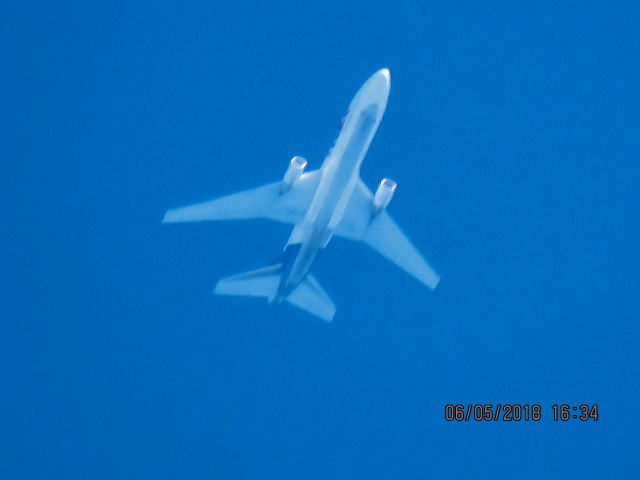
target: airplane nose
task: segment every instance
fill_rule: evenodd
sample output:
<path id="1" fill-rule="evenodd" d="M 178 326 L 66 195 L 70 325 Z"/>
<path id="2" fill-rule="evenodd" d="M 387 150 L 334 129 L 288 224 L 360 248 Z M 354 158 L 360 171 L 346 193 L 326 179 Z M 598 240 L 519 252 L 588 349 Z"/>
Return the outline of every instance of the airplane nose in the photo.
<path id="1" fill-rule="evenodd" d="M 390 73 L 388 68 L 382 68 L 372 75 L 369 79 L 364 85 L 363 89 L 368 91 L 377 97 L 386 97 L 390 89 Z"/>
<path id="2" fill-rule="evenodd" d="M 388 68 L 382 68 L 376 72 L 364 83 L 352 101 L 350 107 L 350 111 L 356 105 L 360 104 L 362 101 L 361 107 L 363 108 L 371 103 L 375 103 L 379 105 L 378 113 L 381 116 L 385 109 L 390 90 L 390 73 Z"/>
<path id="3" fill-rule="evenodd" d="M 389 90 L 390 86 L 390 72 L 388 68 L 383 68 L 379 70 L 371 77 L 370 82 L 376 90 Z"/>
<path id="4" fill-rule="evenodd" d="M 390 72 L 388 68 L 382 68 L 375 74 L 381 76 L 387 84 L 390 84 Z"/>

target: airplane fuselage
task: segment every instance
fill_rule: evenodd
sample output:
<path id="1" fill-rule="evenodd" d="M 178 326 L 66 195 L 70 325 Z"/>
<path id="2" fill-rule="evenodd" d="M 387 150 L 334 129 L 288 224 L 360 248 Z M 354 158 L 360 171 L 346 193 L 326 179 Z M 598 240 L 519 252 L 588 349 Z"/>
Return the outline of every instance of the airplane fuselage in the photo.
<path id="1" fill-rule="evenodd" d="M 305 278 L 318 254 L 330 242 L 334 230 L 343 217 L 346 207 L 358 180 L 360 167 L 385 111 L 390 87 L 390 77 L 387 69 L 382 69 L 369 78 L 356 94 L 350 105 L 338 138 L 321 167 L 321 179 L 308 211 L 303 222 L 295 227 L 288 241 L 283 254 L 279 287 L 274 300 L 278 302 L 284 300 Z"/>

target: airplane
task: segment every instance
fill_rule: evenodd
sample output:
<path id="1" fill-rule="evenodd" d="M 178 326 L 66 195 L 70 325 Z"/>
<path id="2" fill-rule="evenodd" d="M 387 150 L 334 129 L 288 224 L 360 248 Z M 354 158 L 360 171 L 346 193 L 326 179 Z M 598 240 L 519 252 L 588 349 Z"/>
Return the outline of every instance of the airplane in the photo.
<path id="1" fill-rule="evenodd" d="M 294 225 L 293 230 L 284 248 L 280 262 L 263 268 L 221 279 L 215 287 L 215 294 L 249 296 L 266 298 L 269 303 L 287 302 L 328 322 L 334 318 L 336 306 L 310 271 L 318 253 L 326 247 L 334 236 L 364 242 L 431 289 L 435 289 L 439 281 L 439 277 L 386 211 L 397 187 L 396 181 L 386 178 L 382 179 L 374 195 L 359 177 L 360 167 L 385 112 L 390 90 L 390 71 L 384 67 L 371 76 L 356 93 L 341 124 L 341 130 L 335 143 L 319 169 L 305 173 L 307 161 L 298 155 L 292 158 L 282 180 L 213 200 L 167 211 L 162 223 L 230 220 L 264 218 Z"/>

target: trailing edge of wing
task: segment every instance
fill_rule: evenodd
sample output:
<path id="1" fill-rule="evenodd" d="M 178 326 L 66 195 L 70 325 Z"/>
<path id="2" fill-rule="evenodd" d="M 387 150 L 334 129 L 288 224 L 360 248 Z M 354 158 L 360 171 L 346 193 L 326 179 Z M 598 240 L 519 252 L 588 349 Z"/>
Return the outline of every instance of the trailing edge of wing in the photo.
<path id="1" fill-rule="evenodd" d="M 387 212 L 383 211 L 373 217 L 373 195 L 363 182 L 359 180 L 346 209 L 343 219 L 336 229 L 334 234 L 347 238 L 364 242 L 414 277 L 433 290 L 439 282 L 439 276 L 426 261 Z"/>
<path id="2" fill-rule="evenodd" d="M 302 220 L 311 202 L 320 178 L 320 171 L 316 170 L 304 174 L 294 182 L 290 190 L 281 194 L 281 182 L 275 182 L 253 189 L 229 195 L 213 200 L 170 210 L 165 215 L 163 223 L 230 220 L 264 218 L 285 223 L 295 224 Z"/>

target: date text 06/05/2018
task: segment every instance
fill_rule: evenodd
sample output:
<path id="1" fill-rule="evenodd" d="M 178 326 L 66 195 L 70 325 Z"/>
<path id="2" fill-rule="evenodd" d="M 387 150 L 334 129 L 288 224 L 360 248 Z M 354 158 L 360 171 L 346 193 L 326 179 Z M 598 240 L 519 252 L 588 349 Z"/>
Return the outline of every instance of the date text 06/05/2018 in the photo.
<path id="1" fill-rule="evenodd" d="M 543 419 L 543 407 L 539 404 L 488 404 L 446 404 L 444 410 L 444 419 L 450 422 L 454 421 L 463 422 L 473 421 L 482 422 L 498 421 L 509 422 L 530 421 L 537 422 Z M 599 404 L 564 404 L 552 404 L 551 409 L 551 418 L 556 422 L 567 422 L 573 420 L 585 422 L 590 421 L 598 422 L 599 416 Z"/>

